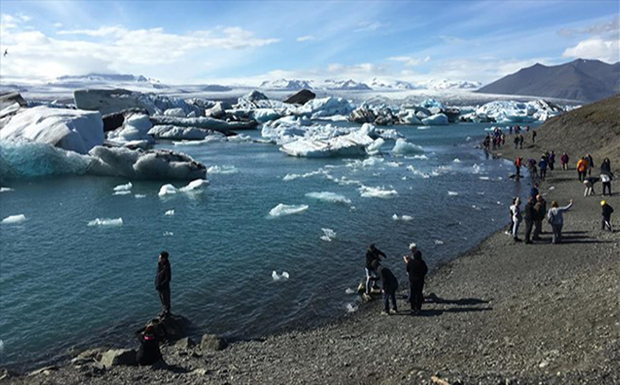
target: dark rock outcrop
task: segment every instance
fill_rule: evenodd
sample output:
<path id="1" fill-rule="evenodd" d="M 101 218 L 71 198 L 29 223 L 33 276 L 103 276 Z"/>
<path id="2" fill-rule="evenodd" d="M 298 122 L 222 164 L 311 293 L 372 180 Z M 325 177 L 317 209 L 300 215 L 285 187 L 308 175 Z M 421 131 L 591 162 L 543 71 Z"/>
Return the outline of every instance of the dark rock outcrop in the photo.
<path id="1" fill-rule="evenodd" d="M 212 351 L 217 351 L 225 349 L 228 345 L 226 340 L 214 334 L 206 334 L 202 336 L 200 347 L 203 352 Z"/>

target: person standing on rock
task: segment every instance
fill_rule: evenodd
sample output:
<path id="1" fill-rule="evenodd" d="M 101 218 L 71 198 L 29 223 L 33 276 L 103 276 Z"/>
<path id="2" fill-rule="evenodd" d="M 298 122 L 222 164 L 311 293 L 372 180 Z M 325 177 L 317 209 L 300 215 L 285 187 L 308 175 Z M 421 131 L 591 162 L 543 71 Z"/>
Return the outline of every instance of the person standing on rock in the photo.
<path id="1" fill-rule="evenodd" d="M 553 232 L 552 243 L 555 244 L 560 244 L 562 236 L 563 220 L 563 213 L 570 209 L 573 204 L 573 200 L 570 200 L 570 203 L 566 206 L 560 208 L 557 201 L 553 201 L 551 205 L 552 207 L 549 211 L 547 215 L 548 220 L 552 228 Z"/>
<path id="2" fill-rule="evenodd" d="M 409 294 L 408 301 L 410 302 L 412 314 L 420 314 L 422 303 L 424 302 L 423 291 L 425 277 L 428 271 L 428 268 L 425 262 L 422 258 L 422 254 L 418 249 L 416 243 L 412 243 L 408 246 L 412 254 L 408 256 L 404 256 L 404 260 L 409 280 Z"/>
<path id="3" fill-rule="evenodd" d="M 380 265 L 378 260 L 373 261 L 373 268 L 378 274 L 382 284 L 382 289 L 384 296 L 384 311 L 381 313 L 385 315 L 393 314 L 397 314 L 396 292 L 398 289 L 398 282 L 396 278 L 389 268 L 384 266 Z M 391 301 L 392 305 L 392 310 L 390 310 L 389 302 Z"/>
<path id="4" fill-rule="evenodd" d="M 513 226 L 512 231 L 512 235 L 515 242 L 521 242 L 521 239 L 518 238 L 518 229 L 522 219 L 520 207 L 520 200 L 517 196 L 514 201 L 514 205 L 510 206 L 510 210 L 512 215 Z"/>
<path id="5" fill-rule="evenodd" d="M 546 214 L 546 202 L 540 193 L 536 198 L 536 203 L 534 206 L 535 215 L 534 220 L 534 228 L 532 240 L 541 240 L 540 236 L 542 233 L 542 222 Z"/>
<path id="6" fill-rule="evenodd" d="M 569 156 L 564 152 L 561 157 L 560 159 L 561 165 L 563 170 L 568 170 Z"/>
<path id="7" fill-rule="evenodd" d="M 169 255 L 167 251 L 162 251 L 159 256 L 155 284 L 156 289 L 159 293 L 160 300 L 162 305 L 162 312 L 159 314 L 164 317 L 168 316 L 171 310 L 170 289 L 171 273 L 171 269 L 169 261 Z"/>
<path id="8" fill-rule="evenodd" d="M 611 232 L 613 232 L 611 224 L 611 215 L 614 211 L 614 209 L 605 201 L 601 201 L 602 217 L 602 230 L 606 230 L 607 229 Z"/>
<path id="9" fill-rule="evenodd" d="M 531 238 L 531 234 L 536 214 L 535 209 L 534 211 L 535 199 L 532 197 L 530 197 L 527 204 L 525 206 L 524 213 L 524 217 L 526 225 L 525 234 L 525 244 L 532 244 Z"/>
<path id="10" fill-rule="evenodd" d="M 365 270 L 366 274 L 365 299 L 370 299 L 371 288 L 373 282 L 377 277 L 377 273 L 374 267 L 374 262 L 380 263 L 380 258 L 387 258 L 386 254 L 376 248 L 374 244 L 370 244 L 368 249 L 366 253 Z"/>

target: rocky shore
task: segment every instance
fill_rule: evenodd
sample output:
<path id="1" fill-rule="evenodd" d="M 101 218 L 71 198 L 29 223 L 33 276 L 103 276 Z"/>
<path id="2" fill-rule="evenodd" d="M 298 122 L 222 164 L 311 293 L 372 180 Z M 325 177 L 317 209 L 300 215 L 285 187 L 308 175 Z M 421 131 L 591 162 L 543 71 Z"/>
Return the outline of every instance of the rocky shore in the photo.
<path id="1" fill-rule="evenodd" d="M 547 201 L 558 200 L 562 205 L 574 198 L 574 206 L 565 216 L 565 243 L 558 245 L 551 245 L 548 224 L 544 224 L 543 240 L 531 245 L 516 243 L 502 231 L 493 234 L 476 248 L 436 270 L 427 281 L 422 316 L 410 316 L 404 297 L 399 299 L 399 315 L 380 316 L 381 300 L 362 305 L 356 313 L 317 329 L 285 333 L 260 340 L 233 343 L 222 350 L 213 349 L 214 344 L 184 340 L 161 348 L 169 367 L 143 367 L 119 365 L 92 364 L 93 360 L 80 363 L 70 363 L 20 376 L 7 375 L 0 383 L 21 384 L 119 384 L 139 383 L 160 384 L 172 383 L 201 384 L 430 384 L 439 379 L 451 384 L 620 384 L 620 245 L 620 234 L 600 231 L 600 196 L 583 197 L 583 189 L 573 170 L 551 170 L 541 189 Z M 519 150 L 521 156 L 538 158 L 540 148 Z M 620 194 L 606 200 L 619 211 Z M 504 149 L 501 154 L 511 160 L 516 155 L 513 149 Z M 529 191 L 528 178 L 519 182 Z M 619 229 L 617 214 L 612 220 Z"/>

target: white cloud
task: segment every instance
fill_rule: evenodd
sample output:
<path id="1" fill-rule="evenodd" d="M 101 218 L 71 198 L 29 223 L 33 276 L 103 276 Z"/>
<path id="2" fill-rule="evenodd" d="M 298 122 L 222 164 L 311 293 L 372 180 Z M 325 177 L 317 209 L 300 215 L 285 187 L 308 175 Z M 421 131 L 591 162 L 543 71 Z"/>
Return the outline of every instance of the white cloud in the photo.
<path id="1" fill-rule="evenodd" d="M 559 34 L 565 36 L 570 37 L 584 35 L 591 35 L 600 36 L 611 35 L 617 38 L 620 33 L 620 15 L 616 15 L 610 19 L 592 24 L 586 27 L 580 28 L 565 28 L 558 31 Z"/>
<path id="2" fill-rule="evenodd" d="M 375 31 L 384 26 L 383 24 L 377 21 L 373 22 L 363 22 L 359 24 L 359 28 L 358 28 L 353 31 L 357 32 L 360 32 Z"/>
<path id="3" fill-rule="evenodd" d="M 0 75 L 4 76 L 46 78 L 51 78 L 63 75 L 74 75 L 92 72 L 143 72 L 155 68 L 163 72 L 162 65 L 168 65 L 172 68 L 182 62 L 184 66 L 201 66 L 203 71 L 207 69 L 206 59 L 215 58 L 222 67 L 226 60 L 240 60 L 232 52 L 265 46 L 279 41 L 279 39 L 258 37 L 252 32 L 238 27 L 218 28 L 211 30 L 192 31 L 184 34 L 167 33 L 161 28 L 131 30 L 120 26 L 81 30 L 61 31 L 55 36 L 48 36 L 39 31 L 20 31 L 18 18 L 8 15 L 2 15 L 2 49 L 9 49 L 11 56 L 4 60 L 0 69 Z M 198 62 L 192 61 L 198 57 L 204 57 Z M 67 39 L 68 34 L 73 38 Z"/>
<path id="4" fill-rule="evenodd" d="M 611 63 L 617 63 L 620 59 L 620 43 L 618 39 L 610 40 L 604 40 L 600 38 L 592 38 L 579 42 L 576 46 L 568 48 L 563 52 L 563 57 L 591 59 L 596 59 Z"/>
<path id="5" fill-rule="evenodd" d="M 430 56 L 427 56 L 423 58 L 417 58 L 409 56 L 396 56 L 392 57 L 389 57 L 388 60 L 394 61 L 401 62 L 406 66 L 410 67 L 414 67 L 431 60 Z"/>
<path id="6" fill-rule="evenodd" d="M 312 35 L 304 35 L 306 36 L 301 36 L 296 39 L 297 42 L 304 42 L 311 41 L 317 39 Z"/>

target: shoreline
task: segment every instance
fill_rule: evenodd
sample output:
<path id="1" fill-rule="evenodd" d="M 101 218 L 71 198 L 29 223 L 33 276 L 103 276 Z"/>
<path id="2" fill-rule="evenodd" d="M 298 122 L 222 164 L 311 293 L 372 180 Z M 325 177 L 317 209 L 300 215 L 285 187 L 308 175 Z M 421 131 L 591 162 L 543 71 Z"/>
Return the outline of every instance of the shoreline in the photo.
<path id="1" fill-rule="evenodd" d="M 620 370 L 612 363 L 620 357 L 620 317 L 618 310 L 620 290 L 615 281 L 620 273 L 618 233 L 599 235 L 592 212 L 598 201 L 597 197 L 582 198 L 582 186 L 573 182 L 573 172 L 555 170 L 543 186 L 546 195 L 563 203 L 570 197 L 575 197 L 575 207 L 565 215 L 567 245 L 549 245 L 549 227 L 544 224 L 544 242 L 533 245 L 516 244 L 499 228 L 475 246 L 434 269 L 426 280 L 424 316 L 413 317 L 403 312 L 397 316 L 383 317 L 379 315 L 381 300 L 362 305 L 353 315 L 346 314 L 310 329 L 285 331 L 257 340 L 236 342 L 221 352 L 199 353 L 190 349 L 184 354 L 176 348 L 164 347 L 163 352 L 168 364 L 188 368 L 184 374 L 141 367 L 113 367 L 95 376 L 88 376 L 88 383 L 123 383 L 139 377 L 138 382 L 160 383 L 172 381 L 177 376 L 188 376 L 187 383 L 387 383 L 429 383 L 432 375 L 468 383 L 570 383 L 620 383 Z M 84 372 L 70 365 L 65 365 L 47 375 L 12 378 L 10 383 L 85 383 Z M 610 199 L 612 206 L 620 207 L 617 194 Z M 399 297 L 401 311 L 407 304 Z M 502 155 L 512 153 L 507 146 Z"/>

